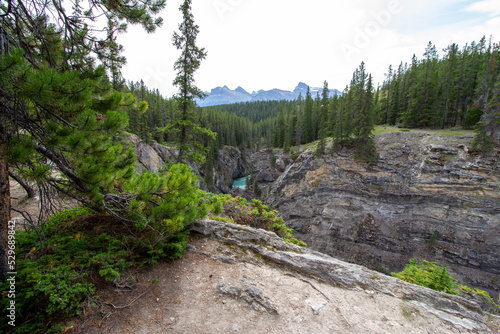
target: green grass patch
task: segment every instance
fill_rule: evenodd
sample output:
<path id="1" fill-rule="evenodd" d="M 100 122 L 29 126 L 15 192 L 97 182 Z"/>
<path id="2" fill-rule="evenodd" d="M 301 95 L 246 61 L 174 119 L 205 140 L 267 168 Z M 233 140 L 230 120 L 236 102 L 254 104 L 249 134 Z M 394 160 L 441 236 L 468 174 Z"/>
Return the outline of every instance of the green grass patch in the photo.
<path id="1" fill-rule="evenodd" d="M 474 132 L 471 130 L 467 130 L 449 129 L 445 129 L 443 130 L 428 130 L 429 132 L 430 133 L 443 136 L 461 136 L 474 135 Z"/>
<path id="2" fill-rule="evenodd" d="M 387 133 L 402 132 L 407 132 L 424 133 L 445 136 L 463 136 L 474 135 L 474 131 L 470 130 L 466 130 L 459 128 L 437 129 L 414 129 L 398 128 L 394 126 L 378 125 L 371 134 L 376 135 Z"/>
<path id="3" fill-rule="evenodd" d="M 392 126 L 386 126 L 378 125 L 380 126 L 375 126 L 374 130 L 372 133 L 373 135 L 377 135 L 386 133 L 403 132 L 408 132 L 412 131 L 408 129 L 403 129 Z"/>

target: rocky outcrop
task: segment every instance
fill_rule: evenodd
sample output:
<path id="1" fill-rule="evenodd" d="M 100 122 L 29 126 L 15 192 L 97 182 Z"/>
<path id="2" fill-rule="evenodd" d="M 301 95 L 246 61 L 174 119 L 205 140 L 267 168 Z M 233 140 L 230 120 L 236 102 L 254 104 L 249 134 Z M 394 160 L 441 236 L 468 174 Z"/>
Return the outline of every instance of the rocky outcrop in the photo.
<path id="1" fill-rule="evenodd" d="M 286 168 L 292 161 L 289 156 L 280 151 L 265 150 L 261 150 L 254 153 L 250 156 L 251 173 L 253 177 L 258 181 L 256 182 L 267 184 L 276 181 L 280 175 L 284 172 Z"/>
<path id="2" fill-rule="evenodd" d="M 137 135 L 134 134 L 124 139 L 128 142 L 132 143 L 134 148 L 134 154 L 136 155 L 138 163 L 135 168 L 137 172 L 142 173 L 145 169 L 157 174 L 164 162 L 164 158 L 159 155 L 157 150 L 156 150 L 148 144 L 142 141 Z"/>
<path id="3" fill-rule="evenodd" d="M 248 227 L 207 220 L 195 222 L 191 226 L 193 230 L 220 242 L 231 246 L 233 251 L 227 252 L 228 257 L 222 259 L 219 255 L 217 260 L 231 263 L 256 262 L 263 266 L 262 259 L 267 263 L 275 263 L 286 268 L 292 277 L 297 277 L 292 273 L 299 272 L 303 275 L 319 279 L 329 285 L 339 288 L 366 292 L 367 298 L 376 294 L 389 296 L 419 307 L 421 312 L 431 314 L 439 319 L 443 323 L 461 332 L 489 332 L 480 308 L 477 304 L 460 297 L 438 292 L 393 278 L 354 264 L 347 263 L 309 249 L 286 243 L 273 233 Z M 217 289 L 224 295 L 234 298 L 241 298 L 255 309 L 277 314 L 281 313 L 279 307 L 271 297 L 266 295 L 251 281 L 245 279 L 241 286 L 223 281 L 219 282 Z M 314 314 L 318 315 L 331 300 L 329 296 L 321 291 L 314 283 L 306 279 L 301 279 L 323 294 L 322 302 L 307 300 Z M 343 319 L 351 326 L 347 316 Z M 202 253 L 213 258 L 212 254 Z M 253 252 L 254 256 L 248 256 Z M 261 260 L 251 260 L 256 258 Z"/>
<path id="4" fill-rule="evenodd" d="M 288 154 L 277 150 L 260 150 L 250 155 L 250 173 L 252 177 L 252 180 L 256 180 L 258 185 L 261 190 L 262 197 L 266 198 L 269 186 L 281 176 L 286 169 L 293 161 Z M 251 196 L 255 196 L 253 191 Z"/>
<path id="5" fill-rule="evenodd" d="M 203 190 L 209 190 L 215 193 L 230 193 L 234 179 L 245 176 L 246 166 L 245 162 L 248 158 L 237 148 L 233 147 L 225 146 L 219 151 L 217 160 L 212 173 L 213 177 L 213 188 L 208 187 L 204 179 L 205 173 L 199 164 L 189 163 L 189 166 L 198 174 L 199 178 L 198 183 Z M 138 163 L 135 169 L 140 173 L 146 170 L 156 173 L 160 170 L 166 161 L 175 161 L 175 158 L 178 154 L 178 150 L 155 143 L 151 145 L 141 141 L 137 135 L 131 135 L 125 140 L 133 144 Z"/>
<path id="6" fill-rule="evenodd" d="M 213 175 L 215 176 L 214 185 L 215 183 L 216 192 L 229 193 L 232 187 L 234 179 L 240 178 L 246 176 L 246 162 L 248 157 L 239 150 L 238 148 L 229 146 L 224 146 L 219 152 L 218 158 L 215 165 Z"/>
<path id="7" fill-rule="evenodd" d="M 267 202 L 276 207 L 289 227 L 294 228 L 296 237 L 306 242 L 311 248 L 344 260 L 364 265 L 388 273 L 402 270 L 405 264 L 413 257 L 425 259 L 447 265 L 453 276 L 458 278 L 461 283 L 485 289 L 497 297 L 500 287 L 500 178 L 498 157 L 480 158 L 467 153 L 472 137 L 462 136 L 439 136 L 420 133 L 388 133 L 376 137 L 377 146 L 380 157 L 377 163 L 369 165 L 356 162 L 348 151 L 315 159 L 311 152 L 304 152 L 280 177 L 274 184 Z"/>

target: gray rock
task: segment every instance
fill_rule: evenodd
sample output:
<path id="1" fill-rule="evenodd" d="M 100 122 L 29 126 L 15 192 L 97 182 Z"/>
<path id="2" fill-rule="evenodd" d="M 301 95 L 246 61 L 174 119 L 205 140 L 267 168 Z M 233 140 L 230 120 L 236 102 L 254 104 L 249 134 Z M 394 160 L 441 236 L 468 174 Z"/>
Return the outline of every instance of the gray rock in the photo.
<path id="1" fill-rule="evenodd" d="M 443 146 L 444 145 L 436 145 L 432 144 L 430 147 L 430 152 L 434 153 L 438 153 L 446 155 L 457 155 L 458 153 L 459 152 L 455 149 Z"/>
<path id="2" fill-rule="evenodd" d="M 315 159 L 311 153 L 303 153 L 273 184 L 267 200 L 268 204 L 278 209 L 287 226 L 294 229 L 294 236 L 308 244 L 311 248 L 326 254 L 388 273 L 401 271 L 411 258 L 420 258 L 446 265 L 453 276 L 462 284 L 488 291 L 493 297 L 500 293 L 500 193 L 500 166 L 492 164 L 486 168 L 484 162 L 486 158 L 479 159 L 462 151 L 459 155 L 448 155 L 443 166 L 427 160 L 429 154 L 426 148 L 431 147 L 436 156 L 453 153 L 449 146 L 457 147 L 461 140 L 456 137 L 443 139 L 453 143 L 449 145 L 430 144 L 441 139 L 434 136 L 419 137 L 411 133 L 402 133 L 396 137 L 391 134 L 376 136 L 379 152 L 387 158 L 369 166 L 356 161 L 351 153 L 347 152 L 323 159 Z M 402 149 L 400 142 L 407 142 L 413 152 L 408 155 L 395 154 Z M 431 238 L 436 233 L 438 237 L 431 242 Z"/>
<path id="3" fill-rule="evenodd" d="M 218 284 L 217 288 L 220 293 L 231 297 L 236 299 L 240 299 L 246 302 L 255 310 L 261 312 L 266 311 L 272 314 L 279 314 L 279 309 L 277 305 L 273 302 L 271 298 L 264 296 L 263 292 L 252 283 L 248 284 L 245 284 L 241 287 L 236 286 L 221 280 Z"/>
<path id="4" fill-rule="evenodd" d="M 489 333 L 480 307 L 476 303 L 457 296 L 442 293 L 402 281 L 393 277 L 387 276 L 358 265 L 347 263 L 309 249 L 296 246 L 285 242 L 275 234 L 266 231 L 225 223 L 207 220 L 192 223 L 191 228 L 197 232 L 224 243 L 251 250 L 263 258 L 296 271 L 320 277 L 329 284 L 350 289 L 361 289 L 381 293 L 420 305 L 438 317 L 459 329 Z M 234 298 L 241 298 L 251 305 L 256 304 L 255 308 L 264 307 L 267 311 L 279 313 L 277 307 L 271 300 L 266 298 L 255 285 L 249 284 L 240 287 L 221 281 L 217 287 L 220 292 Z M 309 304 L 315 313 L 319 314 L 324 306 L 320 303 L 310 301 Z"/>
<path id="5" fill-rule="evenodd" d="M 164 161 L 156 151 L 149 145 L 141 141 L 137 135 L 132 135 L 124 140 L 131 142 L 134 146 L 134 153 L 137 157 L 137 159 L 141 166 L 136 166 L 136 171 L 141 172 L 145 169 L 150 171 L 154 173 L 157 173 L 163 165 Z"/>

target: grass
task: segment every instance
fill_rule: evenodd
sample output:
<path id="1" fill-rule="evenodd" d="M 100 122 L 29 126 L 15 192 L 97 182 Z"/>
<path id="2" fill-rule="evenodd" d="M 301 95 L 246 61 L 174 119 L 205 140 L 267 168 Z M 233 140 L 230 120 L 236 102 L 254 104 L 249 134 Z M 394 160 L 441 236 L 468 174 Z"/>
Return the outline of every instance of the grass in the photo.
<path id="1" fill-rule="evenodd" d="M 402 305 L 402 313 L 405 318 L 407 318 L 407 320 L 411 322 L 412 321 L 414 320 L 414 314 L 415 310 L 413 308 L 406 305 Z"/>
<path id="2" fill-rule="evenodd" d="M 409 129 L 399 128 L 392 126 L 379 125 L 374 128 L 373 135 L 377 135 L 385 133 L 404 132 L 425 133 L 444 136 L 455 136 L 474 135 L 474 131 L 470 130 L 464 130 L 459 128 L 437 129 Z"/>
<path id="3" fill-rule="evenodd" d="M 375 126 L 374 130 L 372 133 L 373 135 L 377 135 L 385 133 L 402 132 L 407 132 L 407 129 L 402 129 L 392 126 L 388 126 L 378 125 L 380 126 Z M 401 131 L 404 130 L 406 131 Z"/>

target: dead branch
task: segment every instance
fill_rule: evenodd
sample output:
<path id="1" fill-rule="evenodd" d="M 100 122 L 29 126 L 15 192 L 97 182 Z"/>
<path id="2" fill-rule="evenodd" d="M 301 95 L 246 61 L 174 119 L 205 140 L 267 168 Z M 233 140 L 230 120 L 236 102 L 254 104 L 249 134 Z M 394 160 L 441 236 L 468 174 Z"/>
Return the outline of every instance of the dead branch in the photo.
<path id="1" fill-rule="evenodd" d="M 116 306 L 112 303 L 103 302 L 99 302 L 100 304 L 107 305 L 113 308 L 114 309 L 124 309 L 129 307 L 136 301 L 141 297 L 151 290 L 149 289 L 147 290 L 138 296 L 133 299 L 129 304 L 122 306 Z"/>

